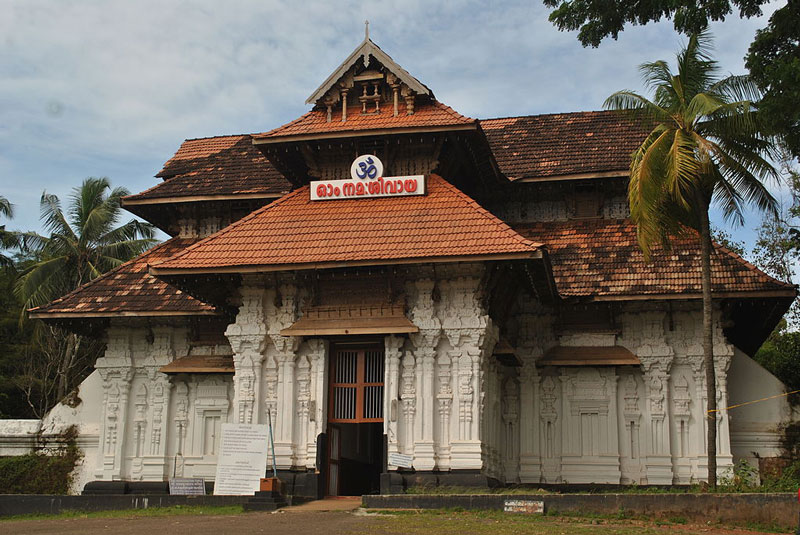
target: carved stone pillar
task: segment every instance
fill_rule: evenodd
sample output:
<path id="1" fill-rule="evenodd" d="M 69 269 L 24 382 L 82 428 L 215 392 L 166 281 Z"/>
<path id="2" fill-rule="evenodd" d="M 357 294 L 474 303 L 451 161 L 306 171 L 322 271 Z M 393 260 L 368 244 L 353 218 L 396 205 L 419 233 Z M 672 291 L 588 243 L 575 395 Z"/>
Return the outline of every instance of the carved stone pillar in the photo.
<path id="1" fill-rule="evenodd" d="M 634 373 L 625 373 L 621 378 L 620 387 L 622 391 L 621 423 L 620 427 L 623 431 L 620 437 L 621 473 L 621 483 L 626 484 L 642 484 L 645 480 L 645 474 L 642 462 L 641 417 L 639 386 Z"/>
<path id="2" fill-rule="evenodd" d="M 325 431 L 327 412 L 326 402 L 327 396 L 326 388 L 327 384 L 327 360 L 329 352 L 329 346 L 328 341 L 321 339 L 311 339 L 307 341 L 309 348 L 310 374 L 311 378 L 309 418 L 308 426 L 309 430 L 306 467 L 311 468 L 316 468 L 317 449 L 317 436 Z"/>
<path id="3" fill-rule="evenodd" d="M 131 330 L 123 328 L 110 328 L 107 335 L 108 339 L 104 356 L 98 359 L 95 365 L 103 380 L 103 404 L 101 418 L 100 448 L 96 477 L 105 480 L 118 480 L 124 478 L 123 467 L 123 458 L 125 443 L 128 405 L 131 383 L 134 374 L 131 350 Z"/>
<path id="4" fill-rule="evenodd" d="M 434 428 L 438 411 L 436 399 L 434 367 L 437 347 L 441 334 L 440 322 L 435 313 L 433 299 L 435 281 L 430 278 L 422 278 L 412 282 L 413 287 L 410 311 L 412 320 L 420 329 L 418 333 L 410 335 L 414 347 L 416 384 L 415 389 L 416 396 L 414 426 L 414 469 L 419 470 L 432 470 L 436 467 L 434 436 Z"/>
<path id="5" fill-rule="evenodd" d="M 261 376 L 261 370 L 267 339 L 267 331 L 264 312 L 264 302 L 265 292 L 263 286 L 252 280 L 247 282 L 252 285 L 244 285 L 240 290 L 242 301 L 235 323 L 229 325 L 225 333 L 234 352 L 234 421 L 241 423 L 258 423 Z"/>
<path id="6" fill-rule="evenodd" d="M 697 405 L 693 410 L 696 422 L 694 436 L 696 446 L 696 450 L 699 454 L 692 472 L 692 478 L 699 480 L 707 480 L 708 473 L 707 454 L 707 435 L 708 423 L 706 387 L 705 373 L 702 356 L 697 356 L 690 359 L 695 386 L 695 398 L 697 401 Z"/>
<path id="7" fill-rule="evenodd" d="M 457 364 L 453 361 L 453 366 L 457 368 L 458 435 L 456 440 L 451 441 L 451 469 L 476 469 L 485 468 L 482 457 L 483 441 L 486 437 L 482 437 L 486 380 L 482 363 L 492 351 L 497 339 L 497 333 L 487 316 L 482 316 L 486 328 L 450 330 L 445 331 L 452 345 L 458 348 L 459 355 Z"/>
<path id="8" fill-rule="evenodd" d="M 453 357 L 457 357 L 457 352 L 451 351 L 447 353 L 440 354 L 436 364 L 439 387 L 436 397 L 439 421 L 437 448 L 436 449 L 437 467 L 441 470 L 446 470 L 450 468 L 451 435 L 450 430 L 453 393 L 452 386 L 452 367 Z"/>
<path id="9" fill-rule="evenodd" d="M 174 360 L 176 347 L 182 352 L 186 350 L 186 329 L 169 326 L 156 326 L 152 328 L 153 340 L 148 357 L 144 362 L 144 369 L 149 387 L 149 397 L 147 401 L 150 408 L 147 418 L 149 422 L 149 433 L 143 446 L 143 478 L 150 480 L 161 480 L 170 473 L 172 467 L 172 459 L 167 458 L 167 445 L 170 426 L 168 416 L 170 402 L 171 384 L 168 376 L 160 372 L 160 368 Z"/>
<path id="10" fill-rule="evenodd" d="M 400 362 L 404 340 L 396 336 L 385 336 L 384 341 L 385 348 L 384 411 L 384 432 L 387 437 L 387 453 L 399 453 L 400 449 L 398 429 L 398 422 L 400 418 L 398 403 L 400 387 Z"/>
<path id="11" fill-rule="evenodd" d="M 505 471 L 505 482 L 519 482 L 519 447 L 520 441 L 519 418 L 520 390 L 516 379 L 511 377 L 505 380 L 502 392 L 503 400 L 502 420 L 504 425 L 504 432 L 498 445 L 502 448 L 502 460 Z"/>
<path id="12" fill-rule="evenodd" d="M 437 413 L 436 392 L 434 388 L 435 375 L 434 368 L 436 349 L 440 335 L 440 330 L 425 330 L 411 336 L 416 348 L 416 403 L 414 454 L 414 469 L 419 470 L 433 470 L 435 466 L 434 427 Z"/>
<path id="13" fill-rule="evenodd" d="M 131 467 L 129 477 L 134 480 L 140 480 L 144 479 L 143 470 L 143 464 L 148 432 L 148 390 L 145 382 L 140 382 L 133 398 L 134 408 L 133 425 L 133 447 L 131 453 L 132 457 L 130 461 Z"/>
<path id="14" fill-rule="evenodd" d="M 415 360 L 412 352 L 406 351 L 402 359 L 401 384 L 400 397 L 402 408 L 402 433 L 399 441 L 402 446 L 402 453 L 410 455 L 414 454 L 414 420 L 416 409 L 416 391 L 414 370 L 415 364 Z"/>
<path id="15" fill-rule="evenodd" d="M 174 418 L 175 440 L 175 457 L 173 471 L 176 477 L 184 477 L 185 455 L 187 451 L 187 443 L 189 416 L 189 390 L 185 381 L 180 381 L 175 386 L 175 413 Z"/>
<path id="16" fill-rule="evenodd" d="M 265 302 L 267 333 L 272 346 L 267 352 L 274 356 L 277 367 L 276 407 L 273 417 L 276 462 L 279 468 L 287 469 L 293 467 L 296 459 L 296 451 L 299 446 L 299 438 L 294 435 L 297 397 L 295 374 L 299 347 L 302 340 L 300 337 L 284 336 L 280 334 L 281 330 L 290 326 L 298 319 L 298 288 L 290 282 L 280 283 L 277 289 L 271 288 L 267 290 Z"/>
<path id="17" fill-rule="evenodd" d="M 676 448 L 673 452 L 674 464 L 674 484 L 687 484 L 691 482 L 692 478 L 691 466 L 689 461 L 690 453 L 690 426 L 692 403 L 688 380 L 683 376 L 673 373 L 671 393 L 674 424 L 675 444 Z"/>
<path id="18" fill-rule="evenodd" d="M 539 375 L 533 359 L 529 358 L 523 361 L 523 365 L 520 371 L 520 425 L 519 429 L 520 441 L 519 468 L 519 478 L 522 483 L 539 483 L 541 479 L 541 464 L 539 444 L 537 429 L 539 425 L 539 408 L 538 399 Z"/>
<path id="19" fill-rule="evenodd" d="M 294 464 L 298 466 L 306 466 L 308 462 L 309 424 L 309 419 L 311 395 L 310 387 L 311 381 L 311 365 L 307 356 L 299 356 L 297 367 L 297 380 L 296 393 L 297 405 L 296 410 L 298 431 L 296 456 Z"/>
<path id="20" fill-rule="evenodd" d="M 542 482 L 549 483 L 557 483 L 561 481 L 561 444 L 562 434 L 559 419 L 559 412 L 564 412 L 565 399 L 562 386 L 566 379 L 565 375 L 559 376 L 545 375 L 541 380 L 540 399 L 541 405 L 540 416 L 541 424 L 539 436 L 542 465 Z"/>
<path id="21" fill-rule="evenodd" d="M 648 484 L 668 485 L 673 483 L 674 474 L 672 468 L 670 437 L 670 420 L 668 416 L 669 382 L 669 372 L 672 362 L 672 356 L 642 358 L 646 396 L 650 419 L 647 434 L 648 453 L 647 462 L 647 478 Z"/>
<path id="22" fill-rule="evenodd" d="M 276 350 L 276 358 L 278 366 L 277 403 L 276 415 L 273 421 L 275 436 L 275 457 L 279 468 L 291 468 L 294 464 L 296 442 L 293 437 L 293 433 L 296 397 L 296 390 L 295 373 L 297 352 L 300 341 L 300 337 L 288 337 L 273 334 L 271 338 Z"/>

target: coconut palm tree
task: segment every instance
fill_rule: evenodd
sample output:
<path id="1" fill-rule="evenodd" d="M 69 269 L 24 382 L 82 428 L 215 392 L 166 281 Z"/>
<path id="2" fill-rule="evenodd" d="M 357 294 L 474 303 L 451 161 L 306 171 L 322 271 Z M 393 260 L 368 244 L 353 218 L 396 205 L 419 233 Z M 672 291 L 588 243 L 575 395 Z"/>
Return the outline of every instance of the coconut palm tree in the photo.
<path id="1" fill-rule="evenodd" d="M 22 272 L 15 285 L 15 292 L 24 302 L 23 310 L 42 305 L 62 296 L 148 249 L 154 242 L 154 227 L 133 219 L 117 227 L 121 212 L 120 199 L 129 193 L 123 188 L 111 188 L 108 178 L 89 178 L 84 180 L 81 186 L 73 190 L 68 208 L 64 211 L 57 196 L 43 192 L 40 203 L 41 219 L 49 237 L 27 232 L 20 235 L 20 246 L 34 255 L 35 261 Z M 70 383 L 69 376 L 81 349 L 81 337 L 73 333 L 64 333 L 66 340 L 60 353 L 58 368 L 58 400 L 67 394 Z"/>
<path id="2" fill-rule="evenodd" d="M 703 358 L 707 391 L 709 484 L 716 487 L 716 382 L 713 355 L 713 314 L 711 288 L 711 250 L 709 208 L 713 201 L 720 207 L 726 219 L 742 225 L 744 205 L 751 204 L 763 211 L 777 213 L 777 203 L 761 181 L 767 178 L 778 180 L 778 173 L 767 159 L 775 157 L 774 145 L 761 126 L 754 102 L 758 100 L 758 89 L 746 76 L 718 77 L 718 65 L 710 56 L 710 35 L 705 32 L 692 36 L 677 56 L 677 73 L 673 73 L 665 60 L 642 64 L 640 69 L 647 87 L 653 94 L 652 100 L 631 91 L 613 93 L 605 102 L 605 108 L 629 111 L 653 129 L 632 156 L 628 194 L 631 216 L 637 227 L 638 242 L 646 258 L 650 258 L 652 246 L 659 245 L 669 248 L 671 237 L 694 235 L 699 240 L 701 252 L 703 318 Z"/>
<path id="3" fill-rule="evenodd" d="M 11 232 L 5 230 L 5 225 L 0 225 L 0 250 L 13 248 L 17 243 L 15 237 L 15 233 Z M 13 217 L 13 205 L 4 197 L 0 195 L 0 215 L 10 219 Z M 8 257 L 1 253 L 0 254 L 0 267 L 7 267 L 13 265 L 13 261 Z"/>

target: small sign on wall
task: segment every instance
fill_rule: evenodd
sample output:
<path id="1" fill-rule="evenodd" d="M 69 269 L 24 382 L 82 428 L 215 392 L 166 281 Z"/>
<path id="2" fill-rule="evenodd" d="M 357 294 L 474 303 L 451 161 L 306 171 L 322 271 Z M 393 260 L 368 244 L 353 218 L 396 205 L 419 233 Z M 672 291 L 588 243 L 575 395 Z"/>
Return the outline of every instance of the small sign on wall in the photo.
<path id="1" fill-rule="evenodd" d="M 389 465 L 401 468 L 412 468 L 413 456 L 411 455 L 396 453 L 388 453 L 388 463 Z"/>
<path id="2" fill-rule="evenodd" d="M 536 514 L 543 514 L 544 510 L 544 502 L 535 500 L 507 499 L 504 502 L 504 512 L 509 513 Z"/>
<path id="3" fill-rule="evenodd" d="M 169 480 L 169 491 L 170 495 L 205 495 L 205 486 L 203 478 L 173 478 Z"/>

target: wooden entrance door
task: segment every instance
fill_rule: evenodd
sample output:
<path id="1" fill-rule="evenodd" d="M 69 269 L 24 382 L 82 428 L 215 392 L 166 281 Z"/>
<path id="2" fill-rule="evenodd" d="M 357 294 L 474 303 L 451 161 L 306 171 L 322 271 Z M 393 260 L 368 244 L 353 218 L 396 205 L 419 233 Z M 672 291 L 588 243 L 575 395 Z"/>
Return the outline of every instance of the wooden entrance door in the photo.
<path id="1" fill-rule="evenodd" d="M 376 459 L 380 460 L 382 453 L 373 449 L 382 441 L 369 438 L 383 421 L 384 363 L 384 349 L 379 346 L 356 348 L 345 346 L 332 349 L 329 374 L 328 447 L 326 494 L 332 496 L 347 494 L 360 493 L 365 474 L 370 474 Z M 371 489 L 363 489 L 364 494 Z M 373 445 L 365 448 L 365 444 Z"/>
<path id="2" fill-rule="evenodd" d="M 339 496 L 341 449 L 341 430 L 339 426 L 332 424 L 328 426 L 328 472 L 326 496 Z"/>
<path id="3" fill-rule="evenodd" d="M 343 348 L 334 350 L 331 363 L 329 401 L 329 423 L 366 423 L 383 421 L 384 359 L 384 349 L 379 347 L 360 349 Z"/>

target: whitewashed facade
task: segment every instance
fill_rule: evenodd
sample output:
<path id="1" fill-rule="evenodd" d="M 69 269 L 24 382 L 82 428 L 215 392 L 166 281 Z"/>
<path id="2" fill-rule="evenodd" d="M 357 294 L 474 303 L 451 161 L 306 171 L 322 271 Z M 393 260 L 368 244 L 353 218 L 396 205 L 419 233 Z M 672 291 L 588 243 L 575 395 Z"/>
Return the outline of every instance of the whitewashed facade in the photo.
<path id="1" fill-rule="evenodd" d="M 214 336 L 199 336 L 190 316 L 145 313 L 110 316 L 105 325 L 106 351 L 77 393 L 83 402 L 74 408 L 58 405 L 43 423 L 0 424 L 0 454 L 28 441 L 41 429 L 50 434 L 78 423 L 85 456 L 76 479 L 76 492 L 88 482 L 160 482 L 175 476 L 214 479 L 223 422 L 274 424 L 275 462 L 291 493 L 306 496 L 397 491 L 414 484 L 486 485 L 491 484 L 598 484 L 683 485 L 707 479 L 705 374 L 702 355 L 700 299 L 694 294 L 615 295 L 602 303 L 590 295 L 561 298 L 542 255 L 536 261 L 548 277 L 528 284 L 533 264 L 505 264 L 495 260 L 407 261 L 377 268 L 290 269 L 238 274 L 221 304 L 228 307 L 229 320 L 199 328 L 218 329 Z M 780 456 L 780 436 L 794 415 L 783 397 L 730 415 L 726 407 L 750 398 L 781 394 L 785 387 L 730 341 L 730 333 L 751 328 L 729 307 L 741 305 L 734 283 L 725 299 L 716 301 L 714 339 L 717 386 L 719 475 L 726 475 L 736 460 Z M 551 177 L 484 199 L 504 228 L 578 220 L 621 220 L 626 217 L 624 163 L 616 174 Z M 311 99 L 330 123 L 339 105 L 345 122 L 348 90 L 358 97 L 363 115 L 382 102 L 391 117 L 411 116 L 437 104 L 430 92 L 367 39 Z M 502 149 L 487 143 L 477 122 L 461 121 L 446 138 L 430 132 L 396 135 L 383 130 L 369 143 L 385 152 L 388 172 L 422 175 L 453 169 L 479 182 L 490 155 L 468 157 L 469 150 Z M 375 284 L 364 293 L 369 303 L 374 289 L 388 285 L 410 328 L 401 333 L 381 331 L 328 335 L 286 335 L 313 305 L 361 306 L 348 297 L 365 276 Z M 380 355 L 381 381 L 372 381 L 381 401 L 368 423 L 338 424 L 330 411 L 335 405 L 332 365 L 340 348 L 370 347 Z M 342 180 L 362 138 L 285 150 L 299 157 L 281 162 L 288 175 Z M 237 219 L 229 205 L 206 204 L 204 210 L 188 209 L 175 200 L 177 219 L 164 227 L 179 238 L 206 238 Z M 563 353 L 615 349 L 630 356 L 624 365 L 605 361 L 559 364 L 547 357 L 555 347 Z M 232 360 L 232 369 L 169 370 L 165 366 L 192 356 Z M 773 323 L 795 290 L 783 288 L 780 301 L 761 295 Z M 223 284 L 216 279 L 181 283 L 184 291 Z M 411 468 L 393 466 L 394 453 L 411 456 Z M 375 472 L 370 481 L 358 479 L 366 468 Z M 460 185 L 480 193 L 480 187 L 466 180 Z M 319 276 L 326 277 L 327 291 L 319 290 Z M 569 321 L 571 313 L 591 321 Z M 497 306 L 496 296 L 511 295 Z M 511 183 L 503 174 L 490 178 Z"/>

